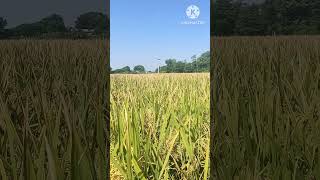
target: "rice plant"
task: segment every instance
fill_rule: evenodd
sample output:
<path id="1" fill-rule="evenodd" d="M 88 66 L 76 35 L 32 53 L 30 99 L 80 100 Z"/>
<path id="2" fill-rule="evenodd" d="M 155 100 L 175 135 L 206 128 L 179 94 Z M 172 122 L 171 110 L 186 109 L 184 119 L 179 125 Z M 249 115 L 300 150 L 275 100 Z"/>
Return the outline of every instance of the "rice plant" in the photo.
<path id="1" fill-rule="evenodd" d="M 212 38 L 211 91 L 212 96 L 211 104 L 213 125 L 211 139 L 212 172 L 214 179 L 297 179 L 320 179 L 320 54 L 320 37 L 316 36 L 288 37 L 246 37 Z"/>
<path id="2" fill-rule="evenodd" d="M 1 180 L 18 180 L 22 179 L 39 180 L 48 179 L 52 180 L 69 179 L 85 180 L 92 179 L 106 179 L 108 175 L 107 166 L 107 151 L 106 147 L 108 98 L 108 75 L 109 71 L 108 48 L 108 43 L 103 40 L 14 40 L 10 41 L 0 41 L 0 175 Z"/>
<path id="3" fill-rule="evenodd" d="M 111 179 L 207 179 L 209 172 L 209 91 L 209 73 L 201 74 L 157 74 L 135 75 L 111 75 L 111 172 Z"/>

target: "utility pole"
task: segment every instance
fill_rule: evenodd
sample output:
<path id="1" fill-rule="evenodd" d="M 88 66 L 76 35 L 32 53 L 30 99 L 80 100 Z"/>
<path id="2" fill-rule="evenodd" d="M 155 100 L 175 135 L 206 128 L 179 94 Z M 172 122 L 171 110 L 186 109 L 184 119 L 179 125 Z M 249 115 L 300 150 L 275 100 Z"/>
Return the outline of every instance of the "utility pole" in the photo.
<path id="1" fill-rule="evenodd" d="M 161 59 L 156 59 L 159 61 L 158 70 L 158 75 L 160 72 L 160 65 Z"/>
<path id="2" fill-rule="evenodd" d="M 194 63 L 195 61 L 196 67 L 196 72 L 198 72 L 198 67 L 197 60 L 197 56 L 195 55 L 194 54 L 191 58 Z"/>

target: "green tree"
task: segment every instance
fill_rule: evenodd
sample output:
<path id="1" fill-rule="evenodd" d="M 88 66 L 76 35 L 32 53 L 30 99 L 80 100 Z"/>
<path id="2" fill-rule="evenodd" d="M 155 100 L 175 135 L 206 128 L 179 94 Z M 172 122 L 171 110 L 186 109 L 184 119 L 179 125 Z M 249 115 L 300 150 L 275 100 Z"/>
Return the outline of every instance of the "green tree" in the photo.
<path id="1" fill-rule="evenodd" d="M 185 72 L 185 63 L 181 61 L 179 61 L 176 63 L 175 70 L 174 72 L 177 73 L 181 73 Z"/>
<path id="2" fill-rule="evenodd" d="M 140 65 L 136 65 L 138 66 L 135 66 L 133 70 L 138 73 L 145 73 L 145 69 L 144 66 Z"/>
<path id="3" fill-rule="evenodd" d="M 64 32 L 67 30 L 66 29 L 63 18 L 60 15 L 54 14 L 52 15 L 51 15 L 42 19 L 41 21 L 33 23 L 27 24 L 22 24 L 12 29 L 14 36 L 19 36 L 30 37 L 39 36 L 42 34 L 47 33 Z"/>
<path id="4" fill-rule="evenodd" d="M 129 66 L 126 66 L 120 69 L 117 69 L 111 72 L 117 74 L 119 73 L 120 74 L 126 74 L 131 73 L 131 70 Z"/>
<path id="5" fill-rule="evenodd" d="M 208 72 L 210 69 L 210 51 L 208 51 L 202 54 L 201 55 L 197 60 L 198 68 L 199 68 L 199 72 Z"/>
<path id="6" fill-rule="evenodd" d="M 211 23 L 211 27 L 213 30 L 213 34 L 218 36 L 225 35 L 231 35 L 234 33 L 235 23 L 236 18 L 237 14 L 236 4 L 231 0 L 216 0 L 211 3 L 213 7 L 213 12 L 211 18 L 213 23 Z"/>
<path id="7" fill-rule="evenodd" d="M 168 73 L 175 72 L 176 68 L 176 63 L 177 63 L 175 59 L 169 59 L 165 61 L 167 68 L 166 68 Z"/>
<path id="8" fill-rule="evenodd" d="M 191 62 L 192 70 L 194 72 L 198 72 L 198 66 L 197 57 L 198 56 L 194 55 L 191 57 L 192 63 Z"/>
<path id="9" fill-rule="evenodd" d="M 8 37 L 9 35 L 8 34 L 8 30 L 6 29 L 5 28 L 7 24 L 6 18 L 5 20 L 3 17 L 0 17 L 0 39 L 4 39 Z"/>
<path id="10" fill-rule="evenodd" d="M 66 30 L 66 29 L 63 18 L 60 15 L 54 14 L 52 15 L 51 15 L 42 19 L 40 22 L 43 27 L 43 30 L 46 32 L 65 32 Z"/>
<path id="11" fill-rule="evenodd" d="M 280 35 L 303 34 L 320 34 L 320 1 L 316 0 L 266 0 L 260 1 L 262 3 L 257 3 L 258 1 L 250 0 L 212 0 L 212 10 L 211 16 L 213 23 L 211 23 L 211 34 L 220 36 L 239 35 Z M 244 3 L 249 2 L 251 3 Z"/>
<path id="12" fill-rule="evenodd" d="M 320 33 L 320 1 L 318 0 L 312 0 L 310 4 L 311 8 L 312 7 L 311 11 L 312 15 L 310 19 L 311 23 L 315 28 L 316 33 Z"/>
<path id="13" fill-rule="evenodd" d="M 185 63 L 185 71 L 183 72 L 190 73 L 195 72 L 194 67 L 193 69 L 192 63 Z"/>
<path id="14" fill-rule="evenodd" d="M 161 66 L 160 69 L 160 73 L 167 73 L 168 72 L 167 67 L 168 66 Z M 158 73 L 158 68 L 156 68 L 156 70 L 154 72 Z"/>
<path id="15" fill-rule="evenodd" d="M 5 19 L 2 17 L 0 17 L 0 30 L 4 29 L 6 27 L 7 23 L 6 19 Z"/>
<path id="16" fill-rule="evenodd" d="M 45 32 L 45 31 L 42 24 L 38 22 L 39 23 L 26 24 L 22 24 L 12 29 L 14 36 L 16 36 L 21 37 L 19 36 L 27 37 L 38 36 Z"/>
<path id="17" fill-rule="evenodd" d="M 262 14 L 262 9 L 257 5 L 248 5 L 250 6 L 244 5 L 246 6 L 242 6 L 240 10 L 239 16 L 236 23 L 236 33 L 240 35 L 264 35 L 265 33 L 264 22 Z"/>
<path id="18" fill-rule="evenodd" d="M 188 63 L 186 61 L 178 61 L 174 59 L 169 59 L 165 61 L 166 65 L 167 66 L 163 66 L 160 68 L 160 72 L 169 73 L 181 73 L 204 72 L 209 72 L 210 66 L 210 51 L 204 52 L 206 53 L 201 54 L 199 58 L 195 55 L 191 57 L 192 62 Z M 158 72 L 158 69 L 156 69 L 155 72 Z"/>
<path id="19" fill-rule="evenodd" d="M 97 33 L 106 33 L 108 30 L 110 22 L 109 23 L 109 18 L 105 14 L 97 12 L 89 12 L 84 14 L 83 14 L 78 17 L 75 23 L 76 25 L 74 26 L 78 29 L 84 29 L 93 30 Z"/>

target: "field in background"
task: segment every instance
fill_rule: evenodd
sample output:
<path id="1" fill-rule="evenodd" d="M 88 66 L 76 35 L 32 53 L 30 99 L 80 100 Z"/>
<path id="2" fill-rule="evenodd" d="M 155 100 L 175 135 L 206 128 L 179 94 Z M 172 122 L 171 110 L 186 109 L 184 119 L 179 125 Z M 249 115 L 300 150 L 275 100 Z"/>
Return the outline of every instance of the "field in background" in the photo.
<path id="1" fill-rule="evenodd" d="M 212 82 L 212 104 L 214 125 L 211 126 L 214 132 L 211 136 L 213 142 L 211 151 L 213 159 L 211 169 L 217 179 L 313 179 L 312 177 L 320 178 L 320 37 L 314 36 L 292 37 L 248 37 L 212 38 L 212 63 L 211 68 Z"/>
<path id="2" fill-rule="evenodd" d="M 38 180 L 49 179 L 53 180 L 66 179 L 76 179 L 83 180 L 96 179 L 105 180 L 107 175 L 106 114 L 108 99 L 108 79 L 109 75 L 108 46 L 105 40 L 78 40 L 74 41 L 62 40 L 51 40 L 47 41 L 33 40 L 14 40 L 10 41 L 0 41 L 0 175 L 0 179 L 27 179 Z"/>
<path id="3" fill-rule="evenodd" d="M 164 74 L 134 75 L 111 75 L 111 179 L 191 179 L 207 179 L 209 171 L 209 105 L 210 92 L 209 74 L 205 73 L 202 74 Z"/>

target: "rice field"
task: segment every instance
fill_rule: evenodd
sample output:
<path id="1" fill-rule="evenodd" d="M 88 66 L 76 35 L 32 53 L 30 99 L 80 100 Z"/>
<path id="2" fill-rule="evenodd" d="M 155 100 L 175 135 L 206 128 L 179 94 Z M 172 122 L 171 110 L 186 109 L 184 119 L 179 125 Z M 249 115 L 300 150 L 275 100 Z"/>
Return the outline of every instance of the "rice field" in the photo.
<path id="1" fill-rule="evenodd" d="M 209 111 L 210 92 L 209 73 L 197 74 L 155 74 L 133 75 L 111 75 L 111 166 L 111 179 L 207 179 L 209 176 L 209 132 L 210 128 L 209 124 L 210 120 Z"/>
<path id="2" fill-rule="evenodd" d="M 211 84 L 211 107 L 212 111 L 211 142 L 211 172 L 216 179 L 242 179 L 263 180 L 284 179 L 309 180 L 320 179 L 320 42 L 320 36 L 291 36 L 289 37 L 232 37 L 226 38 L 214 37 L 210 40 L 212 45 Z"/>
<path id="3" fill-rule="evenodd" d="M 87 180 L 92 179 L 103 180 L 108 177 L 107 128 L 109 89 L 109 74 L 108 43 L 104 40 L 13 40 L 11 41 L 0 41 L 0 176 L 0 180 L 41 180 L 48 179 L 53 180 L 68 179 Z"/>
<path id="4" fill-rule="evenodd" d="M 109 83 L 111 87 L 111 112 L 110 116 L 111 166 L 110 173 L 111 179 L 206 179 L 210 178 L 220 180 L 238 179 L 259 180 L 288 179 L 320 179 L 320 37 L 316 36 L 290 37 L 245 37 L 213 38 L 212 43 L 212 52 L 211 78 L 208 73 L 198 74 L 156 74 L 134 75 L 112 75 L 109 82 L 108 44 L 101 40 L 22 40 L 0 41 L 0 180 L 36 179 L 106 179 L 108 175 L 108 139 Z M 210 133 L 210 115 L 211 119 L 211 137 Z"/>

